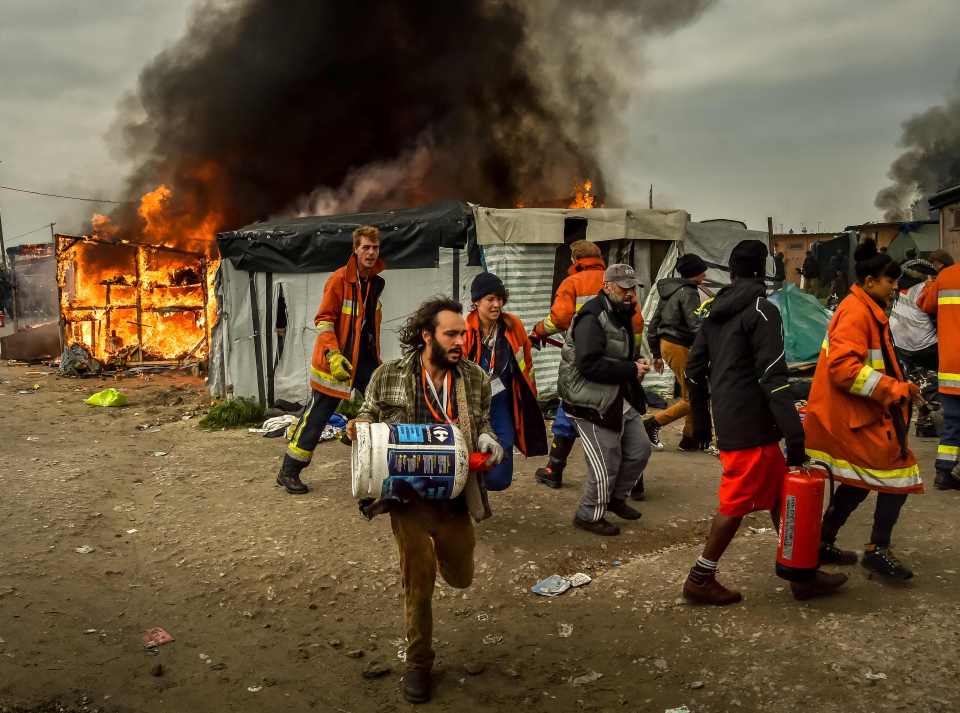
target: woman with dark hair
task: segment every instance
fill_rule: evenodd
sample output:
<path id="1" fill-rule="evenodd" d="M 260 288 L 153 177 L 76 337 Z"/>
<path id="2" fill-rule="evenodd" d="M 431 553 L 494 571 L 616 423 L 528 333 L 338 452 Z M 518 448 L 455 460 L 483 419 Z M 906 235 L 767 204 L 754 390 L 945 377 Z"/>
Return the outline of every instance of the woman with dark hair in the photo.
<path id="1" fill-rule="evenodd" d="M 840 484 L 824 517 L 820 555 L 821 564 L 856 564 L 856 553 L 839 549 L 835 544 L 837 534 L 850 515 L 872 490 L 878 493 L 871 538 L 862 558 L 864 568 L 897 579 L 909 579 L 913 572 L 895 557 L 890 547 L 892 530 L 908 494 L 924 492 L 918 465 L 908 443 L 911 402 L 919 396 L 919 388 L 905 379 L 895 355 L 886 310 L 896 291 L 901 268 L 889 255 L 878 252 L 875 243 L 870 239 L 858 247 L 855 254 L 857 282 L 838 307 L 828 329 L 812 385 L 805 424 L 807 455 L 828 463 Z"/>
<path id="2" fill-rule="evenodd" d="M 495 434 L 504 451 L 504 460 L 485 475 L 485 484 L 489 491 L 505 490 L 512 482 L 513 468 L 512 452 L 514 445 L 527 457 L 547 454 L 547 442 L 544 422 L 538 405 L 533 366 L 531 342 L 519 317 L 502 310 L 510 296 L 502 281 L 492 273 L 486 272 L 478 274 L 471 286 L 473 309 L 466 319 L 467 331 L 464 343 L 465 356 L 482 367 L 490 378 L 492 395 L 490 419 Z"/>

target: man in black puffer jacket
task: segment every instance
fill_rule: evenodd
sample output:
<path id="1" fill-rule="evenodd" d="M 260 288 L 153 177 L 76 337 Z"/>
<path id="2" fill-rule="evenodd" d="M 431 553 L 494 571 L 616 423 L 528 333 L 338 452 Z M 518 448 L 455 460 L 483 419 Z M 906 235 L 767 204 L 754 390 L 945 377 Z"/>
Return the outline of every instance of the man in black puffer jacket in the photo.
<path id="1" fill-rule="evenodd" d="M 697 433 L 701 432 L 709 422 L 709 414 L 704 413 L 708 398 L 711 402 L 723 473 L 719 491 L 720 504 L 702 555 L 691 569 L 682 593 L 691 602 L 720 605 L 741 601 L 741 593 L 729 590 L 715 579 L 719 559 L 733 538 L 745 514 L 767 509 L 777 527 L 782 490 L 788 467 L 801 467 L 807 460 L 804 449 L 804 431 L 790 393 L 780 312 L 765 297 L 764 274 L 768 248 L 760 241 L 744 240 L 731 252 L 730 265 L 734 283 L 723 289 L 712 303 L 691 350 L 686 372 Z M 832 591 L 846 581 L 846 576 L 817 572 L 815 578 L 804 582 L 791 582 L 794 595 L 798 600 Z M 786 462 L 779 445 L 781 438 L 786 438 L 787 455 Z"/>

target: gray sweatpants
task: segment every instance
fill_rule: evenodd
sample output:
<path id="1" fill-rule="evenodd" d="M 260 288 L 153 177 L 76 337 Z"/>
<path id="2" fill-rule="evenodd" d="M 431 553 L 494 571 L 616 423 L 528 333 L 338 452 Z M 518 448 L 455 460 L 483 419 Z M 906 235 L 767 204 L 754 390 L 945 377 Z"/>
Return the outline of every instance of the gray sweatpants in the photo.
<path id="1" fill-rule="evenodd" d="M 603 518 L 608 504 L 612 499 L 625 500 L 645 469 L 651 454 L 651 445 L 643 424 L 642 416 L 636 409 L 631 409 L 625 414 L 621 432 L 604 428 L 580 418 L 572 418 L 582 442 L 588 471 L 584 492 L 575 515 L 581 520 L 594 522 Z"/>

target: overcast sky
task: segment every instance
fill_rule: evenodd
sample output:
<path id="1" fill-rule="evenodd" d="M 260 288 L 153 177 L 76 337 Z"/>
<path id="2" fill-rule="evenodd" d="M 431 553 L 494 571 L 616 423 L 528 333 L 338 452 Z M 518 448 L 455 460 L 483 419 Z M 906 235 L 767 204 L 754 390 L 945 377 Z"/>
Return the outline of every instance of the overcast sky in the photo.
<path id="1" fill-rule="evenodd" d="M 941 100 L 954 84 L 960 69 L 956 0 L 806 0 L 800 3 L 789 0 L 721 0 L 695 24 L 649 46 L 649 71 L 634 86 L 625 144 L 611 148 L 610 178 L 628 202 L 645 204 L 649 182 L 655 183 L 655 205 L 688 209 L 695 219 L 727 217 L 745 220 L 751 228 L 765 229 L 766 215 L 774 215 L 776 226 L 830 230 L 880 217 L 872 201 L 898 151 L 901 121 Z M 191 0 L 105 0 L 78 2 L 59 0 L 0 0 L 0 184 L 42 191 L 83 195 L 116 196 L 127 167 L 111 150 L 106 139 L 119 100 L 134 87 L 140 67 L 183 33 Z M 75 231 L 97 206 L 0 191 L 0 207 L 7 246 L 46 237 L 43 231 L 19 238 L 13 237 L 55 220 L 63 232 Z"/>

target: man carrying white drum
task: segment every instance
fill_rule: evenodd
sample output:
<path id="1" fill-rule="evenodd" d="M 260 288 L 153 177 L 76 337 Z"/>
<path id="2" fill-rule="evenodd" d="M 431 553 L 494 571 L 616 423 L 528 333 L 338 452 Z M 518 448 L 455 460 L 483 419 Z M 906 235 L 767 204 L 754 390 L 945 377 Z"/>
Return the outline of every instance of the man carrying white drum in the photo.
<path id="1" fill-rule="evenodd" d="M 358 417 L 348 425 L 348 435 L 355 440 L 358 423 L 456 424 L 464 438 L 467 451 L 489 453 L 488 467 L 500 462 L 504 454 L 490 424 L 491 386 L 483 369 L 462 357 L 466 326 L 460 302 L 439 296 L 422 304 L 398 334 L 406 356 L 382 365 L 373 373 Z M 414 488 L 391 488 L 392 497 L 361 503 L 361 510 L 367 518 L 388 511 L 399 550 L 404 596 L 407 649 L 402 691 L 407 702 L 420 703 L 430 700 L 430 676 L 435 655 L 433 648 L 432 596 L 438 567 L 448 585 L 466 589 L 473 581 L 475 536 L 471 517 L 479 522 L 491 515 L 482 475 L 470 473 L 462 493 L 453 499 L 432 500 L 418 495 Z"/>

